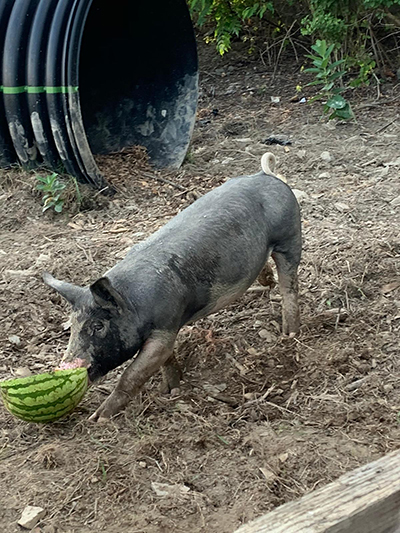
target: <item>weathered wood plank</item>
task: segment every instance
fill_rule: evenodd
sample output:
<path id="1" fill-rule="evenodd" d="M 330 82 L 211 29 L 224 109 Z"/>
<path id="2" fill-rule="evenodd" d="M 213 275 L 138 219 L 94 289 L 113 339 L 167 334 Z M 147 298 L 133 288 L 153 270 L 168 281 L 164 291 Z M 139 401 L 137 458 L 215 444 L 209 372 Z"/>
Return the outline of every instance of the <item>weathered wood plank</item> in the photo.
<path id="1" fill-rule="evenodd" d="M 240 527 L 235 533 L 400 533 L 400 451 L 395 451 L 378 460 L 350 472 L 342 476 L 337 480 L 295 501 L 282 505 L 269 513 L 251 522 Z"/>

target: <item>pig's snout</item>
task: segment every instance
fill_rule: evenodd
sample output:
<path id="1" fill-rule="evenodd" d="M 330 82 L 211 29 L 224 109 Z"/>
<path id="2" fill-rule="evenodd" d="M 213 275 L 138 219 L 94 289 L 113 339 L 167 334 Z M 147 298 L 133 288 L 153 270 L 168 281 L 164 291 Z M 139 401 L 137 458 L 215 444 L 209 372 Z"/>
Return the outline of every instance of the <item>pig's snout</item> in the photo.
<path id="1" fill-rule="evenodd" d="M 90 372 L 90 363 L 86 360 L 82 358 L 75 358 L 75 359 L 68 361 L 61 361 L 56 370 L 71 370 L 79 368 L 87 368 L 88 370 L 88 384 L 90 387 L 93 383 L 93 380 L 91 379 Z"/>
<path id="2" fill-rule="evenodd" d="M 74 360 L 68 361 L 61 361 L 61 362 L 58 368 L 60 370 L 74 369 L 88 366 L 87 361 L 81 358 L 75 358 Z"/>

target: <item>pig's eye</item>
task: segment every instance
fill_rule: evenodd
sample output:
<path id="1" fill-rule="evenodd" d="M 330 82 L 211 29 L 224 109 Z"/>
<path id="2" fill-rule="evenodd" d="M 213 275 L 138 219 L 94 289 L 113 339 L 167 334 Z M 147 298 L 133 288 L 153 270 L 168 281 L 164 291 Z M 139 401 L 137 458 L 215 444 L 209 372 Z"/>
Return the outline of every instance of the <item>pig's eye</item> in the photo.
<path id="1" fill-rule="evenodd" d="M 99 332 L 103 330 L 104 326 L 105 325 L 101 322 L 94 322 L 92 326 L 94 332 Z"/>

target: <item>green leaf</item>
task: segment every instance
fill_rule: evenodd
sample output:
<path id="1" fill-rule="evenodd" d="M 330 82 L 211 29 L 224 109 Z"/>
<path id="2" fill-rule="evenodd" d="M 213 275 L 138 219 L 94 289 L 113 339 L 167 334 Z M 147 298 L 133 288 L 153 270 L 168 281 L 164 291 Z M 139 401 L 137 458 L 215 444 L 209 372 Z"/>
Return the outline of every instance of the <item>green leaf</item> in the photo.
<path id="1" fill-rule="evenodd" d="M 328 57 L 325 57 L 321 63 L 321 67 L 325 69 L 327 67 L 330 60 L 330 59 L 329 55 Z"/>
<path id="2" fill-rule="evenodd" d="M 336 72 L 332 74 L 329 76 L 329 80 L 333 81 L 343 76 L 346 73 L 343 71 L 339 71 L 341 72 Z"/>
<path id="3" fill-rule="evenodd" d="M 343 59 L 336 61 L 330 65 L 330 68 L 335 68 L 341 64 L 345 62 L 345 60 Z"/>
<path id="4" fill-rule="evenodd" d="M 309 83 L 305 86 L 312 86 L 319 85 L 323 84 L 323 82 L 319 80 L 315 80 L 315 81 Z"/>
<path id="5" fill-rule="evenodd" d="M 335 47 L 335 45 L 333 44 L 331 44 L 326 51 L 324 55 L 328 56 L 329 58 L 330 56 L 333 51 Z"/>
<path id="6" fill-rule="evenodd" d="M 340 95 L 335 95 L 327 101 L 326 104 L 329 108 L 336 109 L 341 109 L 345 108 L 346 105 L 348 105 L 347 101 Z"/>
<path id="7" fill-rule="evenodd" d="M 309 54 L 307 54 L 304 56 L 312 60 L 320 60 L 320 57 Z"/>
<path id="8" fill-rule="evenodd" d="M 63 206 L 63 202 L 64 204 L 63 200 L 61 200 L 55 205 L 54 210 L 58 213 L 62 212 Z"/>
<path id="9" fill-rule="evenodd" d="M 218 439 L 222 441 L 224 444 L 229 446 L 229 442 L 224 438 L 221 436 L 217 434 L 218 435 L 216 435 Z"/>
<path id="10" fill-rule="evenodd" d="M 325 97 L 325 95 L 319 94 L 316 95 L 308 100 L 308 103 L 311 103 L 317 100 L 319 100 Z"/>
<path id="11" fill-rule="evenodd" d="M 327 44 L 325 40 L 319 40 L 318 38 L 315 44 L 310 47 L 315 51 L 322 57 L 324 57 L 326 53 L 326 48 Z"/>
<path id="12" fill-rule="evenodd" d="M 336 117 L 345 120 L 347 120 L 354 117 L 354 115 L 348 103 L 346 101 L 346 105 L 344 108 L 335 110 L 334 114 L 335 116 Z"/>
<path id="13" fill-rule="evenodd" d="M 321 89 L 325 92 L 328 93 L 332 88 L 334 84 L 332 83 L 334 82 L 329 82 Z"/>

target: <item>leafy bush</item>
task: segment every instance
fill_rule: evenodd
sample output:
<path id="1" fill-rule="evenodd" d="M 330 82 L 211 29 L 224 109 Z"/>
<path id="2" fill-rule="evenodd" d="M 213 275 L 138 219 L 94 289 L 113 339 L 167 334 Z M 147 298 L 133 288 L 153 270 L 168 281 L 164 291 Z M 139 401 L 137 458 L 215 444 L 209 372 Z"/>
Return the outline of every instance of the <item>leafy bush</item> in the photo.
<path id="1" fill-rule="evenodd" d="M 344 91 L 344 87 L 336 87 L 335 85 L 338 80 L 343 77 L 346 71 L 338 69 L 346 62 L 343 59 L 331 62 L 331 55 L 334 49 L 335 45 L 328 46 L 325 40 L 317 40 L 316 44 L 311 47 L 316 55 L 310 54 L 306 56 L 311 59 L 314 66 L 303 71 L 315 74 L 315 80 L 307 85 L 312 86 L 320 85 L 319 93 L 314 97 L 309 102 L 324 98 L 326 99 L 323 109 L 324 113 L 329 114 L 329 120 L 336 118 L 344 120 L 354 117 L 350 105 L 340 93 Z"/>
<path id="2" fill-rule="evenodd" d="M 262 22 L 266 27 L 266 22 L 277 30 L 276 36 L 293 27 L 293 31 L 300 31 L 304 35 L 310 36 L 313 40 L 322 39 L 334 44 L 341 50 L 342 57 L 350 59 L 348 64 L 360 68 L 360 80 L 366 79 L 372 68 L 372 61 L 381 66 L 385 57 L 382 41 L 389 34 L 394 35 L 395 29 L 400 27 L 400 0 L 226 0 L 187 0 L 193 17 L 199 26 L 208 25 L 211 30 L 205 37 L 208 42 L 214 42 L 219 53 L 223 54 L 229 50 L 232 38 L 247 32 L 258 30 Z M 374 35 L 377 28 L 381 33 L 381 38 L 377 39 Z"/>
<path id="3" fill-rule="evenodd" d="M 63 208 L 64 201 L 62 198 L 62 194 L 66 186 L 65 184 L 60 182 L 59 177 L 57 173 L 52 173 L 51 175 L 43 176 L 35 175 L 38 182 L 35 188 L 43 193 L 42 199 L 43 203 L 43 212 L 53 207 L 55 212 L 60 213 Z"/>
<path id="4" fill-rule="evenodd" d="M 53 173 L 45 176 L 36 175 L 35 177 L 37 181 L 36 189 L 42 193 L 43 208 L 42 211 L 44 212 L 51 208 L 53 208 L 56 213 L 61 213 L 65 203 L 65 194 L 66 196 L 67 183 L 62 181 L 57 173 Z M 77 181 L 75 177 L 69 176 L 72 181 L 75 189 L 74 194 L 77 205 L 80 206 L 82 200 L 82 196 Z"/>
<path id="5" fill-rule="evenodd" d="M 208 37 L 207 41 L 215 41 L 218 52 L 222 55 L 230 49 L 232 36 L 238 36 L 245 22 L 254 18 L 262 19 L 267 11 L 274 14 L 274 6 L 272 0 L 188 0 L 189 7 L 193 16 L 197 17 L 197 23 L 200 27 L 207 21 L 212 23 L 214 29 L 212 38 Z"/>

